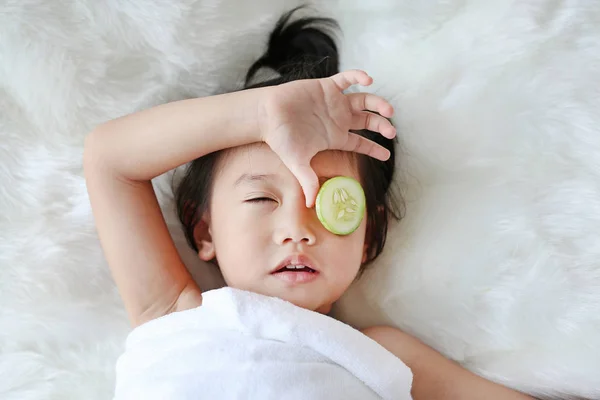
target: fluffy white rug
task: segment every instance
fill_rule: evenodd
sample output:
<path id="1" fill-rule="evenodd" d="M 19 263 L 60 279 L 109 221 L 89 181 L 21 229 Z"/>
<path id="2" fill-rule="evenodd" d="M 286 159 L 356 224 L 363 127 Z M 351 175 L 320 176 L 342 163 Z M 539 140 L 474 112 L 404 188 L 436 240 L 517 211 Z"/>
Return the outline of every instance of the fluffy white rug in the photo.
<path id="1" fill-rule="evenodd" d="M 596 0 L 447 1 L 415 0 L 364 3 L 358 0 L 341 0 L 326 4 L 343 25 L 343 67 L 363 67 L 376 78 L 376 91 L 394 100 L 402 143 L 398 181 L 406 201 L 406 218 L 391 230 L 386 252 L 337 306 L 337 316 L 357 326 L 388 322 L 413 333 L 468 368 L 495 380 L 540 396 L 600 398 L 600 88 L 600 3 Z M 5 0 L 0 6 L 0 398 L 5 399 L 108 399 L 112 395 L 115 359 L 122 350 L 128 324 L 95 235 L 81 170 L 83 136 L 99 122 L 146 107 L 185 96 L 204 95 L 236 87 L 251 62 L 260 54 L 267 32 L 280 14 L 300 1 L 175 0 L 167 2 Z M 168 175 L 156 181 L 168 220 L 187 263 L 206 289 L 220 285 L 219 277 L 198 262 L 187 248 L 172 212 Z"/>

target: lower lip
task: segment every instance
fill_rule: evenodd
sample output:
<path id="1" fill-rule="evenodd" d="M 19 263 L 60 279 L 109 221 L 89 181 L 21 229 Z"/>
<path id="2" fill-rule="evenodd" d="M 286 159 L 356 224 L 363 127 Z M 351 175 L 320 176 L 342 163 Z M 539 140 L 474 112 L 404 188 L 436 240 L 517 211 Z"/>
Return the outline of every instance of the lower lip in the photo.
<path id="1" fill-rule="evenodd" d="M 284 271 L 282 272 L 273 273 L 272 275 L 286 282 L 295 284 L 298 283 L 307 283 L 312 281 L 316 279 L 319 272 L 297 271 Z"/>

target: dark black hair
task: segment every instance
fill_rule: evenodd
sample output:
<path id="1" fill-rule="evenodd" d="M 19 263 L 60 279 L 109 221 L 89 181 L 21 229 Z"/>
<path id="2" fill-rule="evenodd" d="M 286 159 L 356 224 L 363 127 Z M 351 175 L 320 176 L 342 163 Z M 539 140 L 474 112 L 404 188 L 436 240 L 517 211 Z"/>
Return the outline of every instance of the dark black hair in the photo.
<path id="1" fill-rule="evenodd" d="M 338 26 L 335 20 L 328 18 L 301 18 L 290 23 L 291 15 L 301 7 L 297 7 L 280 18 L 270 36 L 266 53 L 251 66 L 246 76 L 245 86 L 242 90 L 277 85 L 301 79 L 317 79 L 332 76 L 339 72 L 338 49 L 332 36 L 333 32 Z M 383 250 L 390 218 L 400 219 L 400 209 L 391 187 L 394 173 L 395 159 L 394 141 L 368 130 L 354 131 L 355 132 L 387 148 L 391 154 L 389 159 L 383 162 L 367 156 L 357 155 L 358 168 L 365 194 L 367 210 L 367 240 L 369 244 L 366 264 L 375 259 Z M 181 182 L 175 191 L 176 208 L 189 244 L 197 253 L 198 249 L 194 236 L 195 227 L 209 207 L 209 202 L 216 165 L 224 149 L 198 158 L 190 163 Z M 250 84 L 258 71 L 266 67 L 274 71 L 277 76 L 261 82 Z"/>

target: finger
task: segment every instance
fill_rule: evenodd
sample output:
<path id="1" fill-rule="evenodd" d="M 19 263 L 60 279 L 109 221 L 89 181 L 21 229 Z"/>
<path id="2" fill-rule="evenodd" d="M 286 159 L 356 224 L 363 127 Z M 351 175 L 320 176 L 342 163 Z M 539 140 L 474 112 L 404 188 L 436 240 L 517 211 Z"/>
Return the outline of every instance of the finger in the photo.
<path id="1" fill-rule="evenodd" d="M 318 178 L 316 174 L 310 165 L 304 165 L 296 164 L 288 166 L 289 169 L 299 182 L 302 188 L 305 195 L 306 202 L 306 206 L 310 208 L 314 206 L 319 188 L 319 182 Z"/>
<path id="2" fill-rule="evenodd" d="M 339 150 L 354 152 L 366 155 L 375 158 L 379 160 L 384 161 L 388 160 L 390 156 L 390 151 L 384 147 L 355 133 L 349 133 L 349 138 L 345 145 L 338 149 Z"/>
<path id="3" fill-rule="evenodd" d="M 364 71 L 360 70 L 350 70 L 342 72 L 330 77 L 335 83 L 341 91 L 348 89 L 351 86 L 357 84 L 364 86 L 369 86 L 373 81 L 371 77 Z"/>
<path id="4" fill-rule="evenodd" d="M 396 134 L 396 130 L 389 120 L 379 115 L 369 112 L 361 112 L 353 115 L 350 129 L 357 130 L 367 129 L 374 132 L 378 132 L 388 139 L 394 138 Z"/>
<path id="5" fill-rule="evenodd" d="M 365 110 L 377 112 L 383 116 L 389 118 L 393 117 L 394 111 L 394 107 L 384 99 L 376 95 L 368 93 L 353 93 L 347 95 L 349 101 L 353 112 L 360 112 Z"/>

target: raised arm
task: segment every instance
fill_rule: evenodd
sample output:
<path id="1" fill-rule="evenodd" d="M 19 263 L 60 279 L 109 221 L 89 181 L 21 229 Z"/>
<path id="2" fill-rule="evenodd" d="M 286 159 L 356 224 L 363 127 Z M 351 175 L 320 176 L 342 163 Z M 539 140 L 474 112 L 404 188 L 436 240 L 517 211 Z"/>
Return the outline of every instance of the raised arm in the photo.
<path id="1" fill-rule="evenodd" d="M 174 102 L 126 116 L 101 125 L 86 137 L 84 152 L 84 170 L 90 200 L 99 236 L 104 253 L 132 324 L 136 326 L 172 311 L 192 308 L 201 304 L 200 290 L 183 264 L 169 233 L 150 181 L 155 177 L 205 154 L 222 149 L 254 142 L 260 140 L 258 124 L 257 109 L 266 87 L 216 96 Z"/>
<path id="2" fill-rule="evenodd" d="M 358 152 L 384 160 L 390 156 L 385 148 L 349 131 L 369 128 L 391 138 L 396 132 L 387 119 L 364 110 L 376 111 L 385 116 L 391 116 L 394 110 L 384 99 L 372 94 L 361 93 L 343 94 L 343 90 L 355 84 L 370 85 L 373 80 L 364 71 L 350 70 L 326 78 L 295 81 L 276 86 L 246 90 L 218 96 L 174 102 L 120 118 L 102 125 L 85 138 L 84 167 L 89 195 L 102 247 L 132 324 L 136 326 L 173 311 L 191 308 L 201 304 L 201 293 L 180 258 L 168 231 L 150 182 L 152 178 L 206 154 L 223 149 L 263 141 L 268 144 L 295 176 L 304 189 L 307 206 L 313 205 L 318 189 L 318 182 L 310 164 L 312 157 L 321 151 L 332 149 Z"/>

